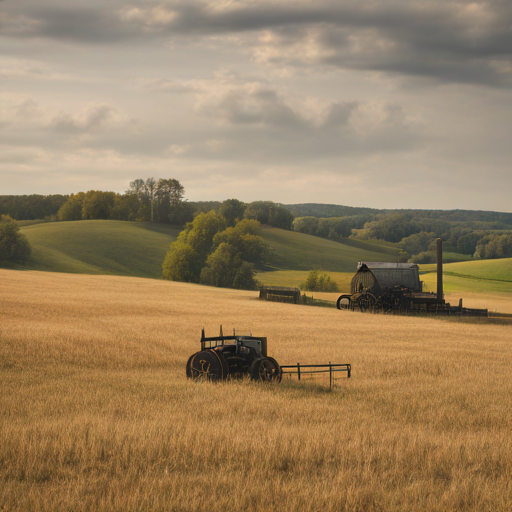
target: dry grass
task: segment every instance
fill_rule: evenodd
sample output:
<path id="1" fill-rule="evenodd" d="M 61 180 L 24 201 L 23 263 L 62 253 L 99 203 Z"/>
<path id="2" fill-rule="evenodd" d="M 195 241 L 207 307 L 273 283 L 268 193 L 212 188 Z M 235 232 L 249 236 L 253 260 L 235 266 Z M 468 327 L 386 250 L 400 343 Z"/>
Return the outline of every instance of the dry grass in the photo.
<path id="1" fill-rule="evenodd" d="M 252 293 L 133 278 L 23 272 L 0 270 L 0 511 L 52 510 L 95 511 L 255 511 L 259 510 L 302 511 L 504 511 L 512 509 L 511 361 L 512 326 L 443 322 L 436 319 L 369 315 L 258 301 Z M 342 381 L 333 392 L 314 385 L 286 383 L 275 388 L 246 383 L 194 384 L 184 379 L 185 358 L 197 349 L 201 326 L 216 334 L 219 323 L 269 337 L 269 353 L 282 363 L 349 362 L 353 364 L 353 379 Z"/>

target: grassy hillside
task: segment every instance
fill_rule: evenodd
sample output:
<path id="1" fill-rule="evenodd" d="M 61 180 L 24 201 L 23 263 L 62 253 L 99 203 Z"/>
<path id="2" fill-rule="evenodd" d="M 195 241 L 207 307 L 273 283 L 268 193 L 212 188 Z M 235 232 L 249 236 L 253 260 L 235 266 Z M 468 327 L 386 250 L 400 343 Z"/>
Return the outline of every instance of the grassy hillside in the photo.
<path id="1" fill-rule="evenodd" d="M 512 258 L 506 258 L 502 259 L 482 260 L 445 264 L 443 267 L 444 274 L 464 278 L 503 281 L 512 283 Z M 436 264 L 431 265 L 421 265 L 421 270 L 428 272 L 436 272 Z"/>
<path id="2" fill-rule="evenodd" d="M 33 249 L 31 261 L 24 267 L 28 269 L 91 274 L 108 274 L 159 278 L 162 274 L 162 263 L 171 242 L 175 240 L 179 232 L 179 228 L 161 224 L 141 223 L 105 220 L 91 220 L 87 221 L 62 222 L 34 224 L 21 227 L 21 232 L 26 235 Z"/>
<path id="3" fill-rule="evenodd" d="M 443 275 L 444 289 L 446 293 L 455 292 L 498 293 L 512 293 L 512 258 L 500 259 L 473 261 L 447 264 L 443 265 Z M 432 291 L 436 291 L 436 264 L 432 265 L 421 265 L 421 278 L 426 284 L 427 290 Z"/>
<path id="4" fill-rule="evenodd" d="M 158 278 L 162 276 L 161 266 L 170 244 L 178 236 L 180 228 L 169 225 L 105 220 L 89 220 L 85 221 L 41 223 L 20 223 L 21 231 L 28 239 L 33 248 L 32 260 L 22 268 L 36 270 L 94 274 L 107 274 Z M 307 271 L 316 267 L 338 272 L 353 272 L 361 259 L 372 260 L 393 261 L 398 250 L 390 244 L 347 240 L 341 243 L 298 233 L 274 228 L 263 228 L 263 236 L 275 250 L 269 268 L 282 270 Z"/>
<path id="5" fill-rule="evenodd" d="M 262 284 L 270 286 L 297 286 L 306 279 L 309 269 L 320 268 L 329 272 L 331 276 L 338 284 L 341 291 L 349 291 L 351 278 L 356 270 L 358 261 L 395 261 L 398 253 L 395 244 L 377 241 L 364 241 L 345 239 L 341 242 L 337 242 L 314 236 L 273 228 L 264 228 L 262 234 L 265 239 L 274 249 L 275 253 L 270 263 L 272 271 L 258 272 L 257 278 Z"/>
<path id="6" fill-rule="evenodd" d="M 300 233 L 273 228 L 263 228 L 262 233 L 264 239 L 274 248 L 275 252 L 270 265 L 279 270 L 300 270 L 307 271 L 316 267 L 327 271 L 340 272 L 354 272 L 358 261 L 395 261 L 398 251 L 392 244 L 384 243 L 359 241 L 347 239 L 338 242 Z"/>

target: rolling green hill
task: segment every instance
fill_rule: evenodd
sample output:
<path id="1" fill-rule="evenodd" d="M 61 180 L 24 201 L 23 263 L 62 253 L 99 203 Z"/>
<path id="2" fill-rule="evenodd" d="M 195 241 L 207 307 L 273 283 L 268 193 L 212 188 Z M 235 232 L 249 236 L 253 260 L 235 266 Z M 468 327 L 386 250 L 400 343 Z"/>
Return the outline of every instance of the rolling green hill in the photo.
<path id="1" fill-rule="evenodd" d="M 104 220 L 43 223 L 20 223 L 21 232 L 26 235 L 33 249 L 32 260 L 21 268 L 32 270 L 93 274 L 103 274 L 161 278 L 163 260 L 171 242 L 175 240 L 180 231 L 178 227 L 160 224 Z M 346 239 L 339 242 L 276 228 L 264 227 L 261 234 L 273 248 L 275 252 L 265 272 L 258 272 L 257 278 L 264 284 L 271 285 L 296 286 L 305 279 L 309 270 L 316 267 L 330 272 L 342 291 L 347 291 L 358 261 L 396 261 L 397 250 L 394 244 Z M 512 258 L 493 260 L 484 260 L 444 264 L 444 278 L 446 291 L 512 292 Z M 435 265 L 421 265 L 422 277 L 431 291 L 435 289 Z"/>
<path id="2" fill-rule="evenodd" d="M 444 264 L 443 269 L 444 275 L 469 279 L 475 279 L 499 281 L 512 283 L 512 258 L 502 258 L 504 259 L 478 260 L 463 262 Z M 431 265 L 421 265 L 421 269 L 422 273 L 431 272 L 436 272 L 436 264 Z"/>
<path id="3" fill-rule="evenodd" d="M 175 240 L 179 232 L 179 228 L 161 224 L 141 223 L 106 220 L 87 220 L 83 221 L 59 222 L 27 225 L 21 228 L 21 232 L 27 237 L 33 249 L 31 260 L 24 268 L 35 270 L 93 274 L 104 274 L 159 278 L 162 274 L 162 263 L 171 242 Z"/>
<path id="4" fill-rule="evenodd" d="M 336 281 L 340 289 L 344 291 L 350 290 L 350 281 L 356 270 L 358 261 L 395 261 L 398 254 L 398 250 L 395 245 L 387 242 L 363 241 L 348 239 L 338 242 L 297 232 L 265 227 L 262 231 L 262 235 L 273 248 L 275 252 L 270 263 L 272 271 L 258 272 L 257 279 L 263 284 L 270 286 L 297 286 L 306 279 L 309 270 L 319 268 L 330 272 L 332 279 Z"/>
<path id="5" fill-rule="evenodd" d="M 26 235 L 33 249 L 31 261 L 23 267 L 27 269 L 76 273 L 121 275 L 160 278 L 162 274 L 161 266 L 170 243 L 176 239 L 181 228 L 159 224 L 104 220 L 88 220 L 82 221 L 43 223 L 29 223 L 21 226 L 21 232 Z M 390 244 L 349 240 L 338 242 L 275 228 L 266 227 L 261 231 L 264 237 L 274 250 L 268 269 L 282 271 L 271 278 L 286 277 L 283 271 L 308 271 L 316 267 L 335 272 L 354 272 L 358 261 L 363 260 L 394 261 L 398 250 Z"/>
<path id="6" fill-rule="evenodd" d="M 307 271 L 317 267 L 327 271 L 340 272 L 355 272 L 358 261 L 395 261 L 399 251 L 393 244 L 352 240 L 348 239 L 338 242 L 314 236 L 274 228 L 264 227 L 261 234 L 274 249 L 275 253 L 270 262 L 270 266 L 277 270 L 298 270 Z"/>

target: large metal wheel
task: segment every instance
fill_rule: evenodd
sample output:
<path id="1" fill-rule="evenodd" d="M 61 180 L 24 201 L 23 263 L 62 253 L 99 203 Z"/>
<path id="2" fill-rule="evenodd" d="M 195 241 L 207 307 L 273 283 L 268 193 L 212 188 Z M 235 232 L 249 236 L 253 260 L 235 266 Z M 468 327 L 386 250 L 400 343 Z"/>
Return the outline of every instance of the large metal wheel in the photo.
<path id="1" fill-rule="evenodd" d="M 187 364 L 187 375 L 195 381 L 216 381 L 225 380 L 228 375 L 228 366 L 223 354 L 212 350 L 204 350 L 192 355 Z"/>
<path id="2" fill-rule="evenodd" d="M 336 306 L 338 310 L 345 309 L 350 309 L 351 305 L 351 295 L 348 295 L 344 294 L 346 295 L 341 295 L 337 300 Z M 343 304 L 342 301 L 346 299 L 348 302 L 347 304 Z"/>
<path id="3" fill-rule="evenodd" d="M 250 367 L 250 375 L 252 380 L 273 383 L 277 383 L 281 382 L 282 376 L 282 370 L 276 360 L 270 357 L 263 357 L 255 360 Z"/>
<path id="4" fill-rule="evenodd" d="M 189 358 L 186 365 L 186 374 L 187 378 L 192 378 L 192 372 L 191 367 L 192 359 L 199 353 L 196 353 L 189 357 Z"/>
<path id="5" fill-rule="evenodd" d="M 363 293 L 357 300 L 357 305 L 359 308 L 361 312 L 366 312 L 373 309 L 377 302 L 375 296 L 370 293 Z"/>

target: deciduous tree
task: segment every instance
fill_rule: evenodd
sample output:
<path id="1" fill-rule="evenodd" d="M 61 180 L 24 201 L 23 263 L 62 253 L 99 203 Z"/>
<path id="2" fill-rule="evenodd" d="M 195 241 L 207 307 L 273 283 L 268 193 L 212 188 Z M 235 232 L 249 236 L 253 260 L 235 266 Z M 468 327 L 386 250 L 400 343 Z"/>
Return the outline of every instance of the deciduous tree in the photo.
<path id="1" fill-rule="evenodd" d="M 223 215 L 227 222 L 227 226 L 234 226 L 236 222 L 244 218 L 244 213 L 246 208 L 246 204 L 236 199 L 228 199 L 223 202 L 220 206 L 218 212 Z"/>
<path id="2" fill-rule="evenodd" d="M 86 193 L 82 203 L 82 219 L 109 219 L 111 215 L 111 211 L 114 205 L 116 196 L 115 192 L 108 192 L 91 190 Z"/>
<path id="3" fill-rule="evenodd" d="M 82 220 L 82 207 L 85 196 L 85 193 L 81 192 L 75 194 L 71 194 L 67 201 L 61 207 L 58 212 L 58 216 L 59 220 L 63 221 Z"/>
<path id="4" fill-rule="evenodd" d="M 19 232 L 19 227 L 13 219 L 7 215 L 0 215 L 0 261 L 15 263 L 23 263 L 28 259 L 31 253 L 31 248 L 27 239 L 23 234 Z"/>
<path id="5" fill-rule="evenodd" d="M 266 224 L 271 226 L 289 230 L 291 229 L 294 218 L 293 214 L 287 209 L 285 207 L 270 201 L 256 201 L 248 205 L 244 213 L 244 217 L 246 218 L 258 220 L 262 224 Z"/>

